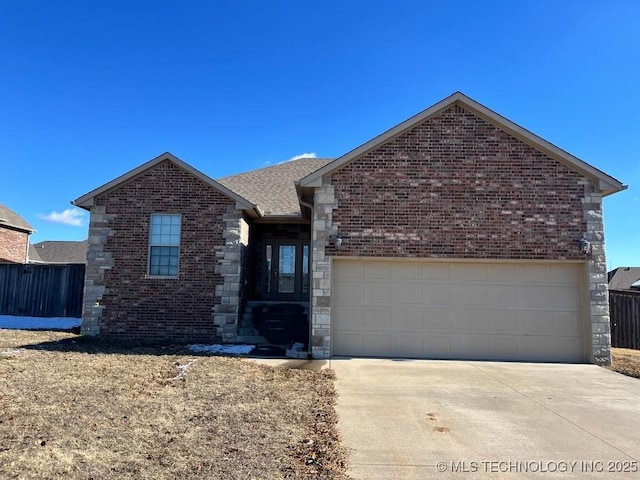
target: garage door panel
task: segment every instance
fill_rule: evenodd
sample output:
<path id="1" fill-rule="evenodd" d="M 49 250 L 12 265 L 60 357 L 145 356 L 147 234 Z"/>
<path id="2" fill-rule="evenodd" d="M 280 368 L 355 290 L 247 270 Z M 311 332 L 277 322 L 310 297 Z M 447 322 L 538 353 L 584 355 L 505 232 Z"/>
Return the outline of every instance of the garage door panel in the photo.
<path id="1" fill-rule="evenodd" d="M 456 334 L 451 336 L 451 346 L 452 352 L 462 356 L 459 358 L 487 358 L 489 355 L 489 335 L 483 335 Z"/>
<path id="2" fill-rule="evenodd" d="M 451 290 L 448 285 L 428 284 L 423 284 L 422 290 L 423 294 L 422 296 L 424 307 L 443 306 L 450 306 L 450 298 Z"/>
<path id="3" fill-rule="evenodd" d="M 524 310 L 517 313 L 519 332 L 526 335 L 541 335 L 543 336 L 551 334 L 553 330 L 553 320 L 548 312 L 533 310 Z"/>
<path id="4" fill-rule="evenodd" d="M 334 346 L 334 350 L 342 352 L 349 352 L 344 354 L 355 356 L 362 356 L 371 355 L 370 350 L 369 352 L 364 349 L 363 340 L 363 335 L 360 333 L 351 333 L 345 332 L 333 340 Z"/>
<path id="5" fill-rule="evenodd" d="M 406 262 L 393 263 L 392 273 L 393 277 L 399 280 L 422 280 L 423 276 L 423 264 Z"/>
<path id="6" fill-rule="evenodd" d="M 391 278 L 391 269 L 393 264 L 389 262 L 365 262 L 364 265 L 363 274 L 364 278 L 372 280 L 387 280 Z"/>
<path id="7" fill-rule="evenodd" d="M 411 335 L 399 334 L 390 337 L 390 355 L 398 357 L 422 357 L 423 348 L 422 335 Z"/>
<path id="8" fill-rule="evenodd" d="M 372 331 L 384 330 L 393 331 L 393 325 L 391 320 L 392 310 L 390 309 L 376 309 L 370 308 L 364 310 L 364 327 Z"/>
<path id="9" fill-rule="evenodd" d="M 340 279 L 344 281 L 349 280 L 359 280 L 364 278 L 364 266 L 365 268 L 364 262 L 350 261 L 348 262 L 343 262 L 340 267 Z"/>
<path id="10" fill-rule="evenodd" d="M 433 264 L 425 263 L 422 264 L 423 280 L 428 280 L 445 281 L 450 279 L 450 272 L 449 265 L 445 264 Z"/>
<path id="11" fill-rule="evenodd" d="M 562 309 L 573 310 L 579 308 L 581 298 L 579 290 L 574 287 L 559 287 L 551 290 L 551 306 L 553 310 Z"/>
<path id="12" fill-rule="evenodd" d="M 516 335 L 498 334 L 500 335 L 491 335 L 488 340 L 489 342 L 489 355 L 493 358 L 505 360 L 517 357 L 518 353 L 518 336 Z"/>
<path id="13" fill-rule="evenodd" d="M 451 341 L 451 335 L 442 335 L 434 334 L 432 335 L 427 335 L 423 336 L 423 344 L 422 357 L 441 358 L 452 358 Z"/>
<path id="14" fill-rule="evenodd" d="M 407 282 L 403 284 L 395 286 L 393 290 L 393 303 L 401 305 L 422 305 L 424 300 L 423 295 L 423 286 L 421 282 Z"/>
<path id="15" fill-rule="evenodd" d="M 582 336 L 583 326 L 580 317 L 576 316 L 574 312 L 566 311 L 568 312 L 554 312 L 551 314 L 552 320 L 552 330 L 554 334 L 560 334 L 578 336 Z"/>
<path id="16" fill-rule="evenodd" d="M 360 307 L 334 307 L 334 316 L 340 319 L 342 331 L 361 331 L 365 329 L 364 316 L 364 309 Z"/>
<path id="17" fill-rule="evenodd" d="M 507 284 L 513 282 L 517 280 L 517 267 L 513 265 L 509 264 L 496 264 L 494 265 L 488 265 L 487 268 L 488 277 L 488 281 L 495 282 L 503 282 Z"/>
<path id="18" fill-rule="evenodd" d="M 387 282 L 372 282 L 370 283 L 363 283 L 364 299 L 365 304 L 378 304 L 389 305 L 391 302 L 391 284 Z"/>
<path id="19" fill-rule="evenodd" d="M 585 361 L 585 334 L 582 291 L 582 265 L 571 264 L 435 262 L 413 261 L 377 261 L 334 259 L 334 297 L 332 315 L 333 354 L 341 355 L 551 361 Z"/>
<path id="20" fill-rule="evenodd" d="M 370 352 L 374 351 L 381 352 L 380 355 L 383 356 L 391 356 L 391 336 L 387 334 L 380 334 L 374 333 L 367 335 L 363 335 L 363 348 L 366 352 Z"/>
<path id="21" fill-rule="evenodd" d="M 450 310 L 450 326 L 452 332 L 485 333 L 489 332 L 489 315 L 487 311 L 472 309 L 460 309 L 454 308 Z"/>
<path id="22" fill-rule="evenodd" d="M 423 315 L 420 310 L 398 309 L 392 310 L 392 328 L 396 331 L 400 332 L 407 331 L 421 335 L 424 329 Z"/>
<path id="23" fill-rule="evenodd" d="M 343 305 L 364 305 L 364 289 L 361 281 L 356 282 L 348 281 L 342 281 L 336 285 L 337 288 L 332 289 L 332 298 L 334 305 L 340 306 Z"/>
<path id="24" fill-rule="evenodd" d="M 427 333 L 434 332 L 447 332 L 451 330 L 451 325 L 450 310 L 447 308 L 434 307 L 423 310 L 423 324 Z"/>
<path id="25" fill-rule="evenodd" d="M 462 281 L 466 282 L 473 281 L 488 281 L 488 266 L 484 264 L 477 264 L 470 268 L 468 264 L 450 264 L 450 278 L 454 281 Z"/>
<path id="26" fill-rule="evenodd" d="M 462 285 L 454 285 L 450 286 L 450 290 L 452 298 L 455 299 L 455 304 L 466 307 L 483 307 L 489 305 L 488 288 L 484 285 L 472 283 Z"/>

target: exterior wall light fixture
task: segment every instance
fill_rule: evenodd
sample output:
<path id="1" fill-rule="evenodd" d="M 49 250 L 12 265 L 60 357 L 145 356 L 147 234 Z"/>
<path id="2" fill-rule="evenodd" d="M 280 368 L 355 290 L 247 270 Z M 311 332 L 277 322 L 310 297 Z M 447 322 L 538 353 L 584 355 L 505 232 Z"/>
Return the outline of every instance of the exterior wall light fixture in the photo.
<path id="1" fill-rule="evenodd" d="M 591 255 L 592 251 L 592 247 L 591 243 L 587 240 L 585 239 L 584 234 L 578 242 L 578 246 L 580 251 L 583 255 Z"/>

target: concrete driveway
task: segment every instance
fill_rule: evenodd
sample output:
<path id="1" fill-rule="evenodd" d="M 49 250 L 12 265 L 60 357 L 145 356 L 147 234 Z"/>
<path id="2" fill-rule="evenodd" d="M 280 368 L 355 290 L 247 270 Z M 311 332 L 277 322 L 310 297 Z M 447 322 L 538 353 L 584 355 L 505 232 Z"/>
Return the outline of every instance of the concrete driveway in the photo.
<path id="1" fill-rule="evenodd" d="M 640 478 L 640 381 L 591 365 L 530 364 L 518 363 L 364 359 L 332 359 L 329 366 L 337 373 L 339 427 L 344 443 L 351 450 L 350 473 L 355 479 L 499 478 Z"/>

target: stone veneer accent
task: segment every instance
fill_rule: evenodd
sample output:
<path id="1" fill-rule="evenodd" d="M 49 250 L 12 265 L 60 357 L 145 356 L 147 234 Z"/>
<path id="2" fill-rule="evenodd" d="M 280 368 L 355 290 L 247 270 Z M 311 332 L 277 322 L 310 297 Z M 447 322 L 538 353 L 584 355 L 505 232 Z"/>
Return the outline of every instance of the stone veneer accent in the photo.
<path id="1" fill-rule="evenodd" d="M 221 275 L 224 283 L 216 286 L 216 296 L 220 298 L 220 302 L 214 306 L 214 323 L 217 329 L 217 335 L 222 341 L 232 343 L 236 341 L 241 307 L 243 278 L 244 273 L 243 268 L 248 246 L 249 234 L 249 225 L 243 217 L 242 211 L 229 206 L 223 218 L 225 226 L 224 233 L 225 247 L 215 249 L 217 261 L 215 269 L 216 273 Z"/>
<path id="2" fill-rule="evenodd" d="M 602 209 L 602 195 L 596 192 L 593 186 L 587 183 L 586 187 L 587 192 L 583 200 L 583 217 L 586 223 L 585 239 L 591 243 L 592 250 L 587 263 L 587 278 L 589 289 L 589 299 L 592 353 L 592 359 L 595 364 L 602 365 L 611 365 L 611 342 L 607 276 L 604 237 L 604 227 Z"/>
<path id="3" fill-rule="evenodd" d="M 82 335 L 95 336 L 100 335 L 100 322 L 104 306 L 99 303 L 106 291 L 105 282 L 105 272 L 113 267 L 113 259 L 111 253 L 104 251 L 104 246 L 110 234 L 109 221 L 114 215 L 106 215 L 106 206 L 96 206 L 92 208 L 90 219 L 87 258 L 83 302 L 83 317 L 81 329 Z"/>
<path id="4" fill-rule="evenodd" d="M 335 206 L 334 188 L 330 183 L 330 179 L 323 179 L 323 186 L 315 189 L 314 196 L 314 205 L 312 223 L 312 239 L 311 243 L 312 259 L 311 326 L 311 352 L 314 359 L 330 358 L 331 320 L 331 298 L 332 268 L 331 257 L 327 256 L 325 250 L 333 235 L 337 233 L 333 225 L 332 217 Z"/>

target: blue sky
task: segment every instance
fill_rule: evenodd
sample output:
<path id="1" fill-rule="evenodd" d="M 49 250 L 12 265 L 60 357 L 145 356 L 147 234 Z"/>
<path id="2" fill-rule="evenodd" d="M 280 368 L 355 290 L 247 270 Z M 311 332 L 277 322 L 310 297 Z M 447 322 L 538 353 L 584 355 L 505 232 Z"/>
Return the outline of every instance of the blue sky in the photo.
<path id="1" fill-rule="evenodd" d="M 3 0 L 0 4 L 0 201 L 26 218 L 37 230 L 31 241 L 85 239 L 88 216 L 68 202 L 167 150 L 214 178 L 279 162 L 307 152 L 322 157 L 337 157 L 458 90 L 629 185 L 628 190 L 605 199 L 608 267 L 640 264 L 640 1 L 628 0 L 435 2 L 415 1 L 188 1 L 40 1 Z"/>

